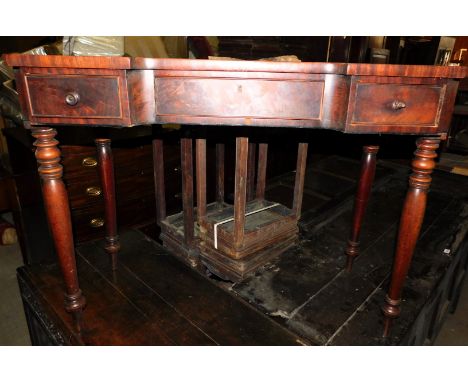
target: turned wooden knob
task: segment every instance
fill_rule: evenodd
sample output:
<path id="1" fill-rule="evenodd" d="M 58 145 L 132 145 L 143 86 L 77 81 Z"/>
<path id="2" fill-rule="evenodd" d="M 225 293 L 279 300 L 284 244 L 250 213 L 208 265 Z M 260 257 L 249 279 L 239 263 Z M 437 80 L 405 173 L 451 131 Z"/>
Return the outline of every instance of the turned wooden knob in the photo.
<path id="1" fill-rule="evenodd" d="M 68 93 L 65 98 L 65 101 L 68 105 L 73 106 L 74 106 L 79 102 L 80 98 L 78 93 L 74 92 L 70 93 Z"/>
<path id="2" fill-rule="evenodd" d="M 399 110 L 405 108 L 406 108 L 406 103 L 402 101 L 395 100 L 392 104 L 392 109 L 395 110 Z"/>

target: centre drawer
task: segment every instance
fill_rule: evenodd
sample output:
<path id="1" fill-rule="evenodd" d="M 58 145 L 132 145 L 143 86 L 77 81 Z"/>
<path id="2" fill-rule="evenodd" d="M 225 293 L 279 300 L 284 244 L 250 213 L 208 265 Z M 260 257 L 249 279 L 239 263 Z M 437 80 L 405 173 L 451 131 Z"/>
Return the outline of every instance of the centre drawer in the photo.
<path id="1" fill-rule="evenodd" d="M 350 90 L 346 130 L 350 132 L 371 133 L 393 131 L 398 130 L 404 133 L 436 133 L 439 129 L 441 113 L 445 101 L 447 84 L 445 80 L 429 79 L 409 79 L 403 83 L 395 78 L 353 78 Z"/>
<path id="2" fill-rule="evenodd" d="M 205 73 L 201 71 L 171 71 L 155 71 L 155 92 L 157 123 L 164 123 L 227 125 L 302 127 L 318 127 L 342 129 L 344 122 L 344 111 L 346 99 L 342 96 L 348 85 L 345 77 L 337 75 L 298 73 L 218 72 Z"/>

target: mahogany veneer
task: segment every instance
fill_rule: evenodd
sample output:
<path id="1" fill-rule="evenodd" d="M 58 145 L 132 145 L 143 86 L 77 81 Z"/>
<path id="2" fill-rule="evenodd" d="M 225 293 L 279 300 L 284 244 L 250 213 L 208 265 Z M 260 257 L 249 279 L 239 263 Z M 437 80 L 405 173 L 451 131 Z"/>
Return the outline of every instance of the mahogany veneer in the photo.
<path id="1" fill-rule="evenodd" d="M 156 123 L 214 124 L 328 128 L 356 133 L 395 133 L 428 134 L 443 133 L 447 131 L 458 84 L 455 80 L 465 76 L 465 67 L 445 67 L 320 63 L 296 63 L 171 59 L 121 58 L 114 61 L 106 57 L 46 57 L 11 54 L 5 56 L 9 65 L 22 68 L 17 72 L 17 88 L 24 96 L 22 105 L 30 123 L 91 124 L 122 126 Z"/>
<path id="2" fill-rule="evenodd" d="M 333 129 L 349 133 L 374 133 L 413 134 L 429 136 L 418 141 L 408 195 L 403 209 L 391 286 L 384 310 L 387 320 L 385 335 L 389 334 L 391 320 L 398 316 L 401 292 L 424 215 L 426 199 L 439 140 L 445 139 L 454 105 L 459 79 L 466 77 L 468 69 L 461 67 L 444 67 L 356 64 L 264 62 L 106 57 L 71 57 L 10 54 L 5 56 L 6 62 L 16 70 L 16 82 L 27 126 L 35 128 L 37 154 L 48 216 L 66 283 L 67 297 L 66 306 L 78 319 L 85 301 L 79 288 L 74 256 L 67 194 L 61 179 L 60 152 L 56 149 L 55 132 L 48 125 L 105 125 L 117 127 L 166 123 L 288 127 Z M 245 200 L 240 200 L 234 212 L 237 222 L 233 235 L 234 245 L 239 247 L 244 238 Z M 206 197 L 197 193 L 198 224 L 206 224 Z M 206 175 L 206 167 L 197 153 L 197 177 Z M 298 218 L 302 194 L 295 192 L 293 210 Z M 235 193 L 237 197 L 246 199 L 245 179 L 240 184 L 244 192 Z M 164 215 L 164 205 L 159 205 L 158 220 Z M 305 164 L 298 159 L 298 169 L 305 172 Z M 197 139 L 197 148 L 203 149 L 203 139 Z M 242 168 L 242 175 L 247 177 L 246 168 Z"/>

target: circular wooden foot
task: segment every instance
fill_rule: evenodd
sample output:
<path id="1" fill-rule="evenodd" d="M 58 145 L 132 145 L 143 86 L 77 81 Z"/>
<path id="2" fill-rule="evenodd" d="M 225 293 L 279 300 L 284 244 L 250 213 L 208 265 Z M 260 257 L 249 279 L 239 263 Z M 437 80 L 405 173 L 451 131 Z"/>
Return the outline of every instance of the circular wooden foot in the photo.
<path id="1" fill-rule="evenodd" d="M 77 311 L 81 312 L 85 306 L 86 304 L 86 300 L 80 289 L 75 293 L 73 294 L 66 294 L 65 297 L 65 310 L 70 313 L 77 312 Z"/>
<path id="2" fill-rule="evenodd" d="M 113 270 L 117 269 L 117 255 L 121 247 L 120 244 L 118 235 L 113 237 L 106 237 L 106 243 L 105 250 L 107 254 L 108 254 L 111 261 L 112 268 Z"/>
<path id="3" fill-rule="evenodd" d="M 392 299 L 387 295 L 385 298 L 385 303 L 382 309 L 385 316 L 384 328 L 383 337 L 389 337 L 390 329 L 394 319 L 400 316 L 401 307 L 400 309 L 401 299 L 396 300 Z"/>
<path id="4" fill-rule="evenodd" d="M 346 270 L 349 272 L 352 270 L 353 263 L 355 258 L 356 258 L 359 253 L 359 242 L 348 240 L 347 245 L 345 252 L 347 256 Z"/>

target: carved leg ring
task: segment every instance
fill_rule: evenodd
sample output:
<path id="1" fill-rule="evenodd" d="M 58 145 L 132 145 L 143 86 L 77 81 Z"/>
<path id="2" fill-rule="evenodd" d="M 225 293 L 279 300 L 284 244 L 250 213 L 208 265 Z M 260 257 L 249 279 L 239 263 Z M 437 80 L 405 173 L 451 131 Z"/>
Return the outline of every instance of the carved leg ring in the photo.
<path id="1" fill-rule="evenodd" d="M 347 256 L 347 261 L 346 270 L 351 271 L 354 259 L 359 255 L 359 240 L 362 223 L 368 203 L 376 168 L 376 156 L 380 146 L 364 146 L 362 159 L 360 177 L 355 197 L 353 212 L 353 218 L 351 231 L 345 252 Z"/>
<path id="2" fill-rule="evenodd" d="M 97 152 L 99 167 L 99 171 L 103 194 L 104 198 L 105 214 L 106 242 L 105 249 L 110 258 L 113 270 L 117 269 L 117 254 L 121 248 L 117 231 L 116 200 L 115 189 L 114 170 L 113 157 L 111 149 L 111 139 L 96 139 L 95 143 L 97 147 Z"/>
<path id="3" fill-rule="evenodd" d="M 36 158 L 39 165 L 38 171 L 42 181 L 42 188 L 45 207 L 59 262 L 66 286 L 65 309 L 74 315 L 75 321 L 79 330 L 79 324 L 81 313 L 86 303 L 85 299 L 79 287 L 72 231 L 70 210 L 67 192 L 62 179 L 63 170 L 60 164 L 60 151 L 57 146 L 58 142 L 55 138 L 56 134 L 56 130 L 51 128 L 40 128 L 32 130 L 32 134 L 37 140 L 33 143 L 36 147 Z"/>
<path id="4" fill-rule="evenodd" d="M 415 156 L 412 163 L 412 173 L 409 178 L 409 186 L 403 208 L 400 223 L 396 251 L 390 285 L 383 309 L 385 319 L 384 338 L 389 335 L 391 325 L 394 319 L 398 317 L 400 313 L 400 301 L 402 288 L 410 266 L 411 261 L 423 221 L 426 206 L 427 194 L 431 181 L 431 174 L 435 166 L 436 151 L 439 146 L 440 138 L 419 138 L 416 143 L 417 149 L 414 154 Z"/>

